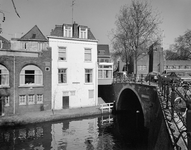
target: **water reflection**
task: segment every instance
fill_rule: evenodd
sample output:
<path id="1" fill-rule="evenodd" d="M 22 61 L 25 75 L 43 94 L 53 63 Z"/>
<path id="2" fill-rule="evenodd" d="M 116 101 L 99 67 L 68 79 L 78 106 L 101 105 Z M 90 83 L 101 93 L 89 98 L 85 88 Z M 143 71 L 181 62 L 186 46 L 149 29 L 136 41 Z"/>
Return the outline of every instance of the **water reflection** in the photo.
<path id="1" fill-rule="evenodd" d="M 0 141 L 1 149 L 10 149 L 27 150 L 31 149 L 40 150 L 71 150 L 75 149 L 82 150 L 112 150 L 135 149 L 148 149 L 148 136 L 149 130 L 144 127 L 144 123 L 143 118 L 140 113 L 132 112 L 124 112 L 115 116 L 109 115 L 100 116 L 96 116 L 88 118 L 84 118 L 72 120 L 65 120 L 57 122 L 53 122 L 37 124 L 19 127 L 11 129 L 5 128 L 0 128 Z"/>

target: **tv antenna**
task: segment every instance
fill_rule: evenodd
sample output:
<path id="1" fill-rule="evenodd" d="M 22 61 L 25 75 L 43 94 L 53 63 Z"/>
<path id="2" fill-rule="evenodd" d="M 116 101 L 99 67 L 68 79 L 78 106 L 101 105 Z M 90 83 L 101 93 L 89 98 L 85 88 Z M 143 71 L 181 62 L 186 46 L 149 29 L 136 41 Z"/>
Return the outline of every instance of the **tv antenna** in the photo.
<path id="1" fill-rule="evenodd" d="M 75 0 L 72 0 L 72 6 L 71 4 L 72 8 L 72 25 L 73 23 L 73 8 L 75 4 Z"/>

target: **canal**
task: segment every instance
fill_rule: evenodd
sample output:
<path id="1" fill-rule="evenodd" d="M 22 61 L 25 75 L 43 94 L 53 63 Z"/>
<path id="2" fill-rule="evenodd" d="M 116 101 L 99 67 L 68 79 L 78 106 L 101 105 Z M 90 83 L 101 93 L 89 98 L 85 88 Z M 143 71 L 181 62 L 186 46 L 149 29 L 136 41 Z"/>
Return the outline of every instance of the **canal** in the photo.
<path id="1" fill-rule="evenodd" d="M 25 126 L 21 126 L 12 128 L 2 127 L 0 129 L 0 149 L 5 150 L 59 150 L 140 150 L 164 149 L 171 149 L 169 139 L 166 131 L 164 122 L 160 120 L 155 120 L 149 129 L 144 127 L 144 122 L 142 118 L 138 112 L 124 112 L 113 116 L 115 115 L 101 115 L 83 118 L 70 119 L 66 120 L 62 120 L 55 122 L 49 122 L 37 124 L 32 124 Z"/>

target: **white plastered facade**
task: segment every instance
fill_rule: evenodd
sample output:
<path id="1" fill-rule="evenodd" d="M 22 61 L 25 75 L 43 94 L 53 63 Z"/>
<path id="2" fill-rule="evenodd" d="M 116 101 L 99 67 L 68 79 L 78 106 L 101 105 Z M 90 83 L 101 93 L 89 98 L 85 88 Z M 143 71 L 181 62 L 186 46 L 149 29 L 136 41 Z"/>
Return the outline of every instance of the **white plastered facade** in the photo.
<path id="1" fill-rule="evenodd" d="M 97 40 L 82 40 L 71 38 L 72 39 L 61 37 L 57 38 L 59 37 L 50 36 L 49 39 L 49 45 L 52 49 L 52 109 L 63 109 L 63 96 L 68 96 L 69 98 L 69 108 L 87 107 L 92 106 L 96 106 L 98 102 L 98 87 L 97 54 Z M 60 68 L 66 68 L 67 70 L 67 83 L 58 83 L 58 69 Z M 62 61 L 58 60 L 58 47 L 66 47 L 66 61 Z M 93 70 L 92 79 L 92 83 L 85 83 L 85 69 L 91 69 Z M 84 58 L 85 56 L 85 48 L 91 49 L 91 62 L 86 62 Z M 93 97 L 89 99 L 89 90 L 93 90 Z"/>

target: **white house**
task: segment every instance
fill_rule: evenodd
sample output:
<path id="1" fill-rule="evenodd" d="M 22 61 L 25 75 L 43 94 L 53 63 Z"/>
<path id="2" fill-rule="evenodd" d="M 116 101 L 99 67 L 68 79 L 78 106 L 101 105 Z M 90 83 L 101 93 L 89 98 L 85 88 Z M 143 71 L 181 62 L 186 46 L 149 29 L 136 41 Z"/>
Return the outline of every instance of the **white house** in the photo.
<path id="1" fill-rule="evenodd" d="M 50 36 L 48 36 L 49 41 L 49 45 L 52 49 L 52 109 L 57 109 L 72 108 L 93 106 L 97 105 L 98 101 L 97 97 L 98 97 L 98 82 L 97 59 L 97 41 L 90 30 L 87 26 L 82 26 L 75 23 L 71 25 L 70 24 L 56 25 L 52 31 Z"/>

